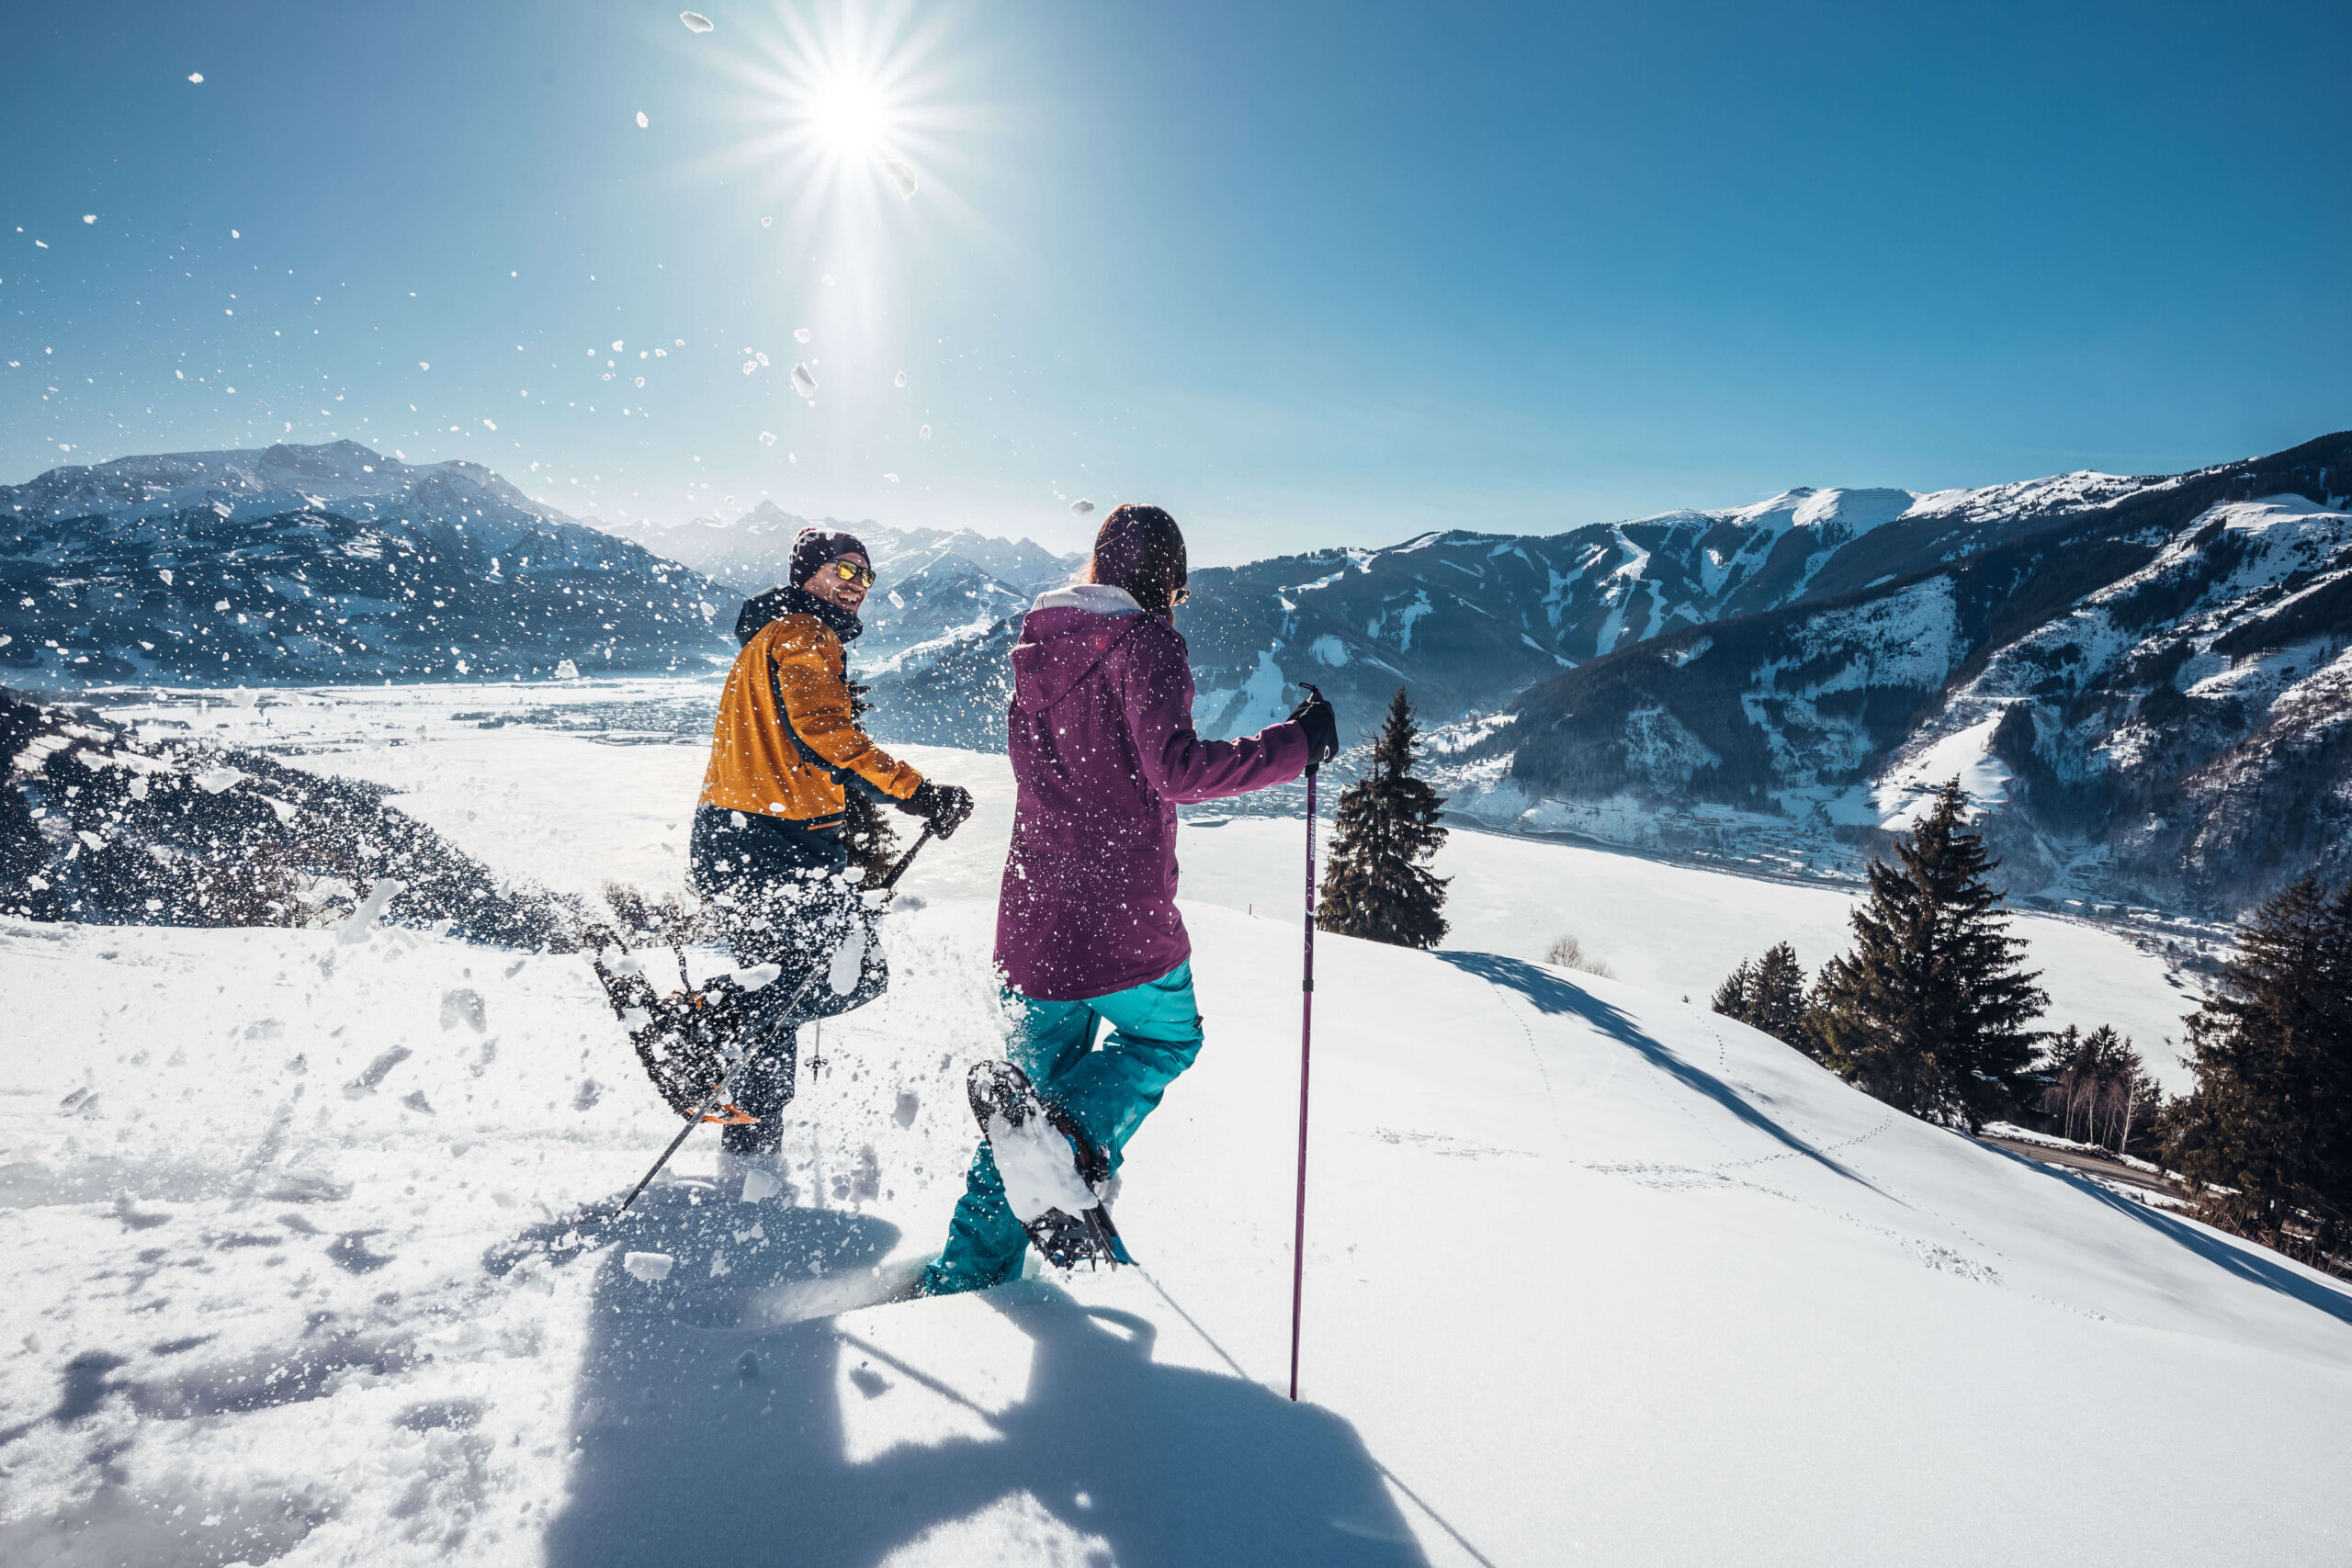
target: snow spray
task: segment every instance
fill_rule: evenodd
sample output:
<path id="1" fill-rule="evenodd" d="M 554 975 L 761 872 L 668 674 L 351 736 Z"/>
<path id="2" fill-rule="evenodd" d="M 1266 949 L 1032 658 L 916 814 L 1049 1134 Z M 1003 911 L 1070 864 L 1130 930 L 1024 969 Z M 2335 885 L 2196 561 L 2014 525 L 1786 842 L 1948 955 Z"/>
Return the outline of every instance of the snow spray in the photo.
<path id="1" fill-rule="evenodd" d="M 713 1118 L 713 1114 L 727 1100 L 736 1068 L 732 1067 L 711 1090 L 643 1178 L 621 1202 L 607 1224 L 618 1224 L 696 1126 Z M 934 825 L 927 823 L 922 832 L 877 886 L 886 891 L 895 886 L 920 852 L 937 832 Z M 778 1015 L 787 1018 L 820 976 L 830 973 L 830 967 L 813 967 Z"/>

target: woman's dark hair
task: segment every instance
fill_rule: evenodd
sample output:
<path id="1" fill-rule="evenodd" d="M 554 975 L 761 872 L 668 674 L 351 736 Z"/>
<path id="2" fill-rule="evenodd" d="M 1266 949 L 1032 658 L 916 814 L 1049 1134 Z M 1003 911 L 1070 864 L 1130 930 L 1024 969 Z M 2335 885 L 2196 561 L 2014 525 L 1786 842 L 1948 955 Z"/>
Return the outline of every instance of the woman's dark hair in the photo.
<path id="1" fill-rule="evenodd" d="M 1187 549 L 1176 522 L 1165 510 L 1156 506 L 1129 503 L 1115 507 L 1101 524 L 1083 581 L 1125 589 L 1147 614 L 1170 615 L 1176 593 L 1188 584 Z"/>

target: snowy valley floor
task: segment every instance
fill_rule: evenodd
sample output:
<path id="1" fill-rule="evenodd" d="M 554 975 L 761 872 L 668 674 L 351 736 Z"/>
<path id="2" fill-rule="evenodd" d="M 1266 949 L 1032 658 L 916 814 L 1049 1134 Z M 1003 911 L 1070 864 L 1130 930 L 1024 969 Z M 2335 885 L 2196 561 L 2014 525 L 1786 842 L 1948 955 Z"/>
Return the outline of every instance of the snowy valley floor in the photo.
<path id="1" fill-rule="evenodd" d="M 1534 928 L 1486 950 L 1419 953 L 1321 940 L 1303 1405 L 1284 1401 L 1297 1055 L 1297 920 L 1224 907 L 1254 876 L 1295 901 L 1295 839 L 1187 831 L 1189 904 L 1208 1047 L 1134 1144 L 1118 1219 L 1144 1267 L 944 1301 L 883 1304 L 936 1245 L 973 1144 L 961 1075 L 1000 1043 L 987 962 L 992 882 L 1010 802 L 976 760 L 917 754 L 983 789 L 982 816 L 921 869 L 887 927 L 893 990 L 824 1034 L 829 1070 L 797 1101 L 796 1193 L 755 1206 L 716 1201 L 707 1133 L 616 1235 L 594 1224 L 672 1131 L 580 958 L 503 953 L 392 928 L 345 945 L 329 932 L 0 926 L 0 1237 L 15 1264 L 0 1332 L 0 1561 L 8 1563 L 1640 1563 L 2343 1562 L 2352 1551 L 2352 1295 L 2290 1263 L 2067 1176 L 1891 1113 L 1776 1043 L 1683 1003 L 1671 972 L 1602 981 L 1527 962 L 1558 913 L 1476 916 Z M 398 711 L 379 740 L 280 733 L 307 764 L 400 784 L 408 807 L 503 870 L 586 891 L 605 878 L 674 883 L 699 753 Z M 624 1270 L 629 1249 L 677 1259 L 660 1282 Z M 1455 863 L 1457 911 L 1478 897 L 1469 863 Z M 1598 919 L 1579 932 L 1619 964 Z"/>

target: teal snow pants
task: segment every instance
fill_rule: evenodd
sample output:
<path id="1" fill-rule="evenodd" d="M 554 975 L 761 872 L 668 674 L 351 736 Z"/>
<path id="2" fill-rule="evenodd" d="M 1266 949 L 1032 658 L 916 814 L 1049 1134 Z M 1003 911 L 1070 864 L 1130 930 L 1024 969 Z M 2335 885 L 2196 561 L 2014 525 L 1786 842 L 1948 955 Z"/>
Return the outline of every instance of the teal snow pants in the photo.
<path id="1" fill-rule="evenodd" d="M 1105 1152 L 1114 1173 L 1122 1163 L 1125 1145 L 1174 1078 L 1193 1064 L 1204 1041 L 1187 960 L 1159 978 L 1102 997 L 1069 1001 L 1038 1000 L 1008 988 L 1004 998 L 1021 1020 L 1008 1046 L 1009 1058 L 1027 1074 L 1042 1098 L 1060 1105 Z M 966 1192 L 956 1208 L 945 1249 L 924 1271 L 922 1293 L 939 1295 L 988 1288 L 1017 1277 L 1029 1238 L 1010 1208 L 989 1145 L 983 1141 L 969 1169 Z M 1098 1048 L 1093 1039 L 1102 1020 L 1112 1027 Z"/>

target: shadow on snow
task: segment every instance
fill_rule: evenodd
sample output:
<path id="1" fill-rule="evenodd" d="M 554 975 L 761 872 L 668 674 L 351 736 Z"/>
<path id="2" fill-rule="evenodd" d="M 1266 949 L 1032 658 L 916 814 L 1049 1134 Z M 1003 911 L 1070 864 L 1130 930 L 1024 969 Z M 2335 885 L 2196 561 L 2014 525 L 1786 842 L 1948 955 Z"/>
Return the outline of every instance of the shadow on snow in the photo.
<path id="1" fill-rule="evenodd" d="M 1399 1565 L 1426 1562 L 1352 1426 L 1327 1411 L 1289 1402 L 1250 1380 L 1153 1362 L 1154 1323 L 1135 1314 L 1083 1305 L 1044 1280 L 1008 1285 L 980 1298 L 1032 1343 L 1027 1389 L 1016 1404 L 991 1413 L 937 1371 L 913 1368 L 822 1316 L 772 1325 L 835 1280 L 834 1312 L 888 1296 L 894 1283 L 875 1271 L 899 1237 L 891 1224 L 845 1211 L 721 1204 L 690 1183 L 649 1191 L 623 1235 L 600 1258 L 574 1426 L 575 1460 L 570 1494 L 546 1538 L 551 1568 L 610 1564 L 874 1564 L 934 1530 L 1026 1495 L 1033 1533 L 1042 1514 L 1104 1544 L 1121 1565 L 1275 1562 Z M 984 1423 L 986 1435 L 897 1445 L 853 1461 L 845 1402 L 910 1397 L 914 1384 Z M 669 1280 L 651 1285 L 622 1269 L 624 1250 L 666 1251 L 678 1259 Z M 485 1260 L 495 1270 L 533 1244 L 529 1237 Z M 729 1272 L 711 1279 L 707 1260 L 723 1245 Z M 764 1244 L 739 1241 L 756 1214 Z M 1040 1561 L 1046 1545 L 1033 1540 L 1017 1555 Z M 558 1224 L 532 1235 L 552 1241 L 569 1227 Z"/>
<path id="2" fill-rule="evenodd" d="M 2352 1294 L 2317 1280 L 2265 1253 L 2255 1242 L 2234 1242 L 2148 1204 L 2124 1197 L 2085 1174 L 2039 1161 L 1996 1145 L 1982 1145 L 2036 1172 L 2066 1182 L 2116 1212 L 2139 1222 L 2234 1277 L 2279 1292 L 2347 1324 L 2352 1324 Z"/>
<path id="3" fill-rule="evenodd" d="M 1541 965 L 1483 952 L 1440 951 L 1430 955 L 1468 974 L 1521 995 L 1544 1013 L 1577 1016 L 1604 1034 L 1635 1051 L 1655 1068 L 1724 1109 L 1747 1126 L 1839 1176 L 1878 1192 L 1875 1185 L 1770 1119 L 1717 1077 L 1689 1064 L 1635 1025 L 1627 1014 Z"/>

